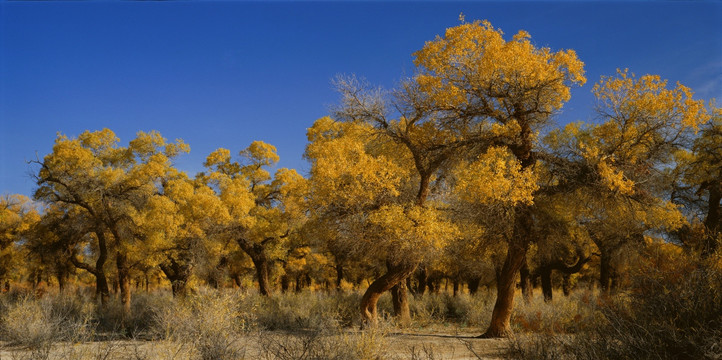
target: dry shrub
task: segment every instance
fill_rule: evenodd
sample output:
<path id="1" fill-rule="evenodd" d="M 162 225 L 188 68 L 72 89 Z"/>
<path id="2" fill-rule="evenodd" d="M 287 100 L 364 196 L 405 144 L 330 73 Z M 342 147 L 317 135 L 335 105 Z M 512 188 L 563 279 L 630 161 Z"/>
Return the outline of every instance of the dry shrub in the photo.
<path id="1" fill-rule="evenodd" d="M 0 320 L 1 338 L 10 344 L 44 351 L 49 349 L 53 343 L 60 341 L 77 341 L 87 339 L 90 334 L 91 306 L 72 297 L 50 296 L 40 299 L 27 297 L 7 306 Z"/>
<path id="2" fill-rule="evenodd" d="M 591 329 L 595 327 L 600 316 L 597 302 L 592 300 L 597 297 L 591 290 L 574 291 L 568 296 L 555 297 L 552 302 L 544 302 L 543 297 L 539 296 L 535 297 L 528 303 L 519 295 L 515 300 L 515 306 L 512 318 L 512 324 L 517 332 L 542 332 L 550 334 L 557 333 L 576 333 Z"/>
<path id="3" fill-rule="evenodd" d="M 194 349 L 201 358 L 210 360 L 237 359 L 243 357 L 244 349 L 239 340 L 244 333 L 249 330 L 250 326 L 247 314 L 242 313 L 239 307 L 239 294 L 231 291 L 214 291 L 202 290 L 198 294 L 188 297 L 161 311 L 155 316 L 160 327 L 155 331 L 160 331 L 163 337 L 170 340 L 192 344 Z"/>
<path id="4" fill-rule="evenodd" d="M 317 330 L 298 332 L 289 334 L 277 333 L 262 333 L 258 336 L 261 347 L 260 359 L 272 360 L 314 360 L 318 359 L 331 360 L 375 360 L 388 359 L 392 356 L 387 352 L 388 344 L 385 331 L 378 329 L 370 329 L 366 331 L 355 333 L 344 332 L 340 328 L 330 330 Z"/>
<path id="5" fill-rule="evenodd" d="M 246 298 L 251 301 L 244 302 L 244 308 L 254 308 L 256 312 L 256 318 L 258 326 L 266 330 L 320 330 L 328 328 L 345 327 L 352 326 L 359 323 L 360 319 L 359 305 L 361 296 L 357 293 L 336 293 L 328 294 L 320 293 L 303 292 L 279 294 L 269 298 L 257 295 Z"/>
<path id="6" fill-rule="evenodd" d="M 692 254 L 656 252 L 650 252 L 631 275 L 631 287 L 626 293 L 620 294 L 602 303 L 589 325 L 570 338 L 563 335 L 539 334 L 523 340 L 516 339 L 512 342 L 507 357 L 519 359 L 689 359 L 722 359 L 722 273 L 719 260 L 702 259 Z"/>
<path id="7" fill-rule="evenodd" d="M 435 323 L 444 323 L 451 322 L 456 323 L 462 326 L 482 326 L 488 323 L 490 316 L 494 298 L 489 294 L 485 292 L 481 292 L 474 295 L 464 294 L 459 294 L 456 296 L 444 293 L 439 294 L 429 293 L 414 297 L 410 297 L 409 305 L 413 320 L 419 326 L 423 327 L 431 325 Z"/>

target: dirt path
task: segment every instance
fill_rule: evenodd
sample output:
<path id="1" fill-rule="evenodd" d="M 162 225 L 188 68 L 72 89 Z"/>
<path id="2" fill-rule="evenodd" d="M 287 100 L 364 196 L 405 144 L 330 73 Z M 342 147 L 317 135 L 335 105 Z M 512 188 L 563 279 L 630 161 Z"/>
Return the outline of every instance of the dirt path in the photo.
<path id="1" fill-rule="evenodd" d="M 391 345 L 390 352 L 401 359 L 413 359 L 412 353 L 416 353 L 420 359 L 446 359 L 450 360 L 473 359 L 501 359 L 502 354 L 507 345 L 507 340 L 501 339 L 481 339 L 477 338 L 472 334 L 431 334 L 395 333 L 389 335 L 388 340 Z"/>
<path id="2" fill-rule="evenodd" d="M 71 359 L 75 360 L 96 359 L 105 359 L 109 360 L 120 359 L 146 360 L 155 359 L 183 359 L 196 358 L 192 345 L 188 343 L 161 341 L 116 340 L 111 341 L 75 343 L 56 343 L 50 348 L 31 351 L 27 349 L 8 346 L 0 342 L 0 360 L 23 359 Z M 507 344 L 507 340 L 495 339 L 478 339 L 471 334 L 415 333 L 391 333 L 384 337 L 383 353 L 390 359 L 397 360 L 425 359 L 446 360 L 477 359 L 500 359 Z M 247 359 L 259 359 L 263 351 L 263 337 L 272 336 L 280 341 L 292 335 L 274 332 L 240 338 L 234 344 L 243 350 L 232 358 Z M 285 342 L 284 346 L 293 345 Z"/>

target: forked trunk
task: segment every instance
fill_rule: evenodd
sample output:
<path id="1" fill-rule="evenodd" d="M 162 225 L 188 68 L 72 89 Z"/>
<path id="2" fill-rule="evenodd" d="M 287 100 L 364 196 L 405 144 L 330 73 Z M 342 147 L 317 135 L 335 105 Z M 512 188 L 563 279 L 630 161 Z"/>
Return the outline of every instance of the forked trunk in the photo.
<path id="1" fill-rule="evenodd" d="M 407 287 L 406 281 L 402 280 L 395 285 L 391 288 L 392 300 L 396 321 L 399 326 L 404 327 L 410 325 L 411 320 L 409 304 L 408 300 Z"/>
<path id="2" fill-rule="evenodd" d="M 377 304 L 378 300 L 383 293 L 389 290 L 395 285 L 403 280 L 414 271 L 416 264 L 409 266 L 397 265 L 393 266 L 389 265 L 386 273 L 371 283 L 361 299 L 361 306 L 360 306 L 362 321 L 362 328 L 368 326 L 375 326 L 377 323 Z"/>
<path id="3" fill-rule="evenodd" d="M 264 253 L 260 256 L 252 257 L 252 260 L 256 269 L 256 273 L 259 285 L 259 292 L 264 296 L 271 296 L 271 291 L 269 277 L 269 262 Z"/>
<path id="4" fill-rule="evenodd" d="M 493 311 L 490 325 L 484 334 L 479 337 L 488 338 L 508 337 L 512 334 L 510 322 L 513 306 L 514 294 L 516 286 L 516 281 L 518 272 L 522 265 L 526 254 L 526 244 L 520 244 L 510 243 L 504 263 L 498 277 L 497 288 L 497 297 Z"/>

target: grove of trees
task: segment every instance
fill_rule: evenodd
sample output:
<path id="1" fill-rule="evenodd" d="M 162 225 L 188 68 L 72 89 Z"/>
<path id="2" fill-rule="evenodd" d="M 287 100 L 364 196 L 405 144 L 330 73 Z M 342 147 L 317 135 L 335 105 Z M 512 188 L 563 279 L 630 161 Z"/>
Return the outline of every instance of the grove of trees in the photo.
<path id="1" fill-rule="evenodd" d="M 262 295 L 272 297 L 279 291 L 359 289 L 364 292 L 359 308 L 364 328 L 377 323 L 377 304 L 382 294 L 390 291 L 397 323 L 405 326 L 411 319 L 407 297 L 440 290 L 442 282 L 452 284 L 453 293 L 478 290 L 480 286 L 495 288 L 496 300 L 485 337 L 508 337 L 517 287 L 529 299 L 539 281 L 545 301 L 553 301 L 556 286 L 567 296 L 573 286 L 596 285 L 607 296 L 624 287 L 627 269 L 649 247 L 672 247 L 720 263 L 722 235 L 722 111 L 712 102 L 694 98 L 692 90 L 654 75 L 637 75 L 625 69 L 603 77 L 594 86 L 593 122 L 559 125 L 555 118 L 571 96 L 571 88 L 586 83 L 584 65 L 573 50 L 555 50 L 534 46 L 525 30 L 509 38 L 485 20 L 454 26 L 413 53 L 415 72 L 392 89 L 378 88 L 352 75 L 334 80 L 341 98 L 328 117 L 320 118 L 308 130 L 305 157 L 311 165 L 307 176 L 274 165 L 280 160 L 274 146 L 257 140 L 236 154 L 222 148 L 207 155 L 204 172 L 189 176 L 175 167 L 172 160 L 191 150 L 182 140 L 168 141 L 157 132 L 140 132 L 124 146 L 111 130 L 86 131 L 76 137 L 58 135 L 51 153 L 30 163 L 38 185 L 32 200 L 19 194 L 0 197 L 0 283 L 5 291 L 14 283 L 53 283 L 63 292 L 69 283 L 94 286 L 99 303 L 106 304 L 115 292 L 129 314 L 133 287 L 164 286 L 181 298 L 199 286 L 255 286 Z"/>

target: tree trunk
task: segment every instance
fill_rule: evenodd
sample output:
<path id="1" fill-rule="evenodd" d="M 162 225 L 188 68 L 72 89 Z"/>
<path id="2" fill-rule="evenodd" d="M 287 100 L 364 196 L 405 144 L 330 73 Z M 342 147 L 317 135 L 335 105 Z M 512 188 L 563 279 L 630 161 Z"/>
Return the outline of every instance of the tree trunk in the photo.
<path id="1" fill-rule="evenodd" d="M 612 270 L 611 265 L 611 257 L 608 251 L 601 249 L 600 266 L 600 286 L 603 294 L 609 295 L 611 287 Z"/>
<path id="2" fill-rule="evenodd" d="M 546 302 L 551 302 L 553 299 L 552 274 L 552 268 L 546 265 L 542 265 L 539 270 L 541 280 L 541 284 L 544 300 Z"/>
<path id="3" fill-rule="evenodd" d="M 455 298 L 458 294 L 459 290 L 459 281 L 456 279 L 454 279 L 452 283 L 453 295 Z"/>
<path id="4" fill-rule="evenodd" d="M 267 297 L 271 295 L 271 290 L 269 278 L 269 262 L 267 258 L 264 253 L 261 253 L 251 257 L 253 262 L 256 269 L 256 273 L 258 281 L 260 294 Z"/>
<path id="5" fill-rule="evenodd" d="M 428 285 L 428 272 L 426 266 L 422 266 L 416 275 L 417 283 L 416 292 L 415 290 L 415 295 L 422 295 L 426 292 Z"/>
<path id="6" fill-rule="evenodd" d="M 520 282 L 523 298 L 526 303 L 530 303 L 533 297 L 533 288 L 531 282 L 531 277 L 525 256 L 525 259 L 520 270 Z"/>
<path id="7" fill-rule="evenodd" d="M 469 278 L 468 283 L 469 291 L 471 295 L 473 295 L 477 293 L 479 288 L 481 279 L 478 277 L 474 277 L 470 279 Z"/>
<path id="8" fill-rule="evenodd" d="M 570 280 L 571 274 L 565 273 L 563 274 L 562 283 L 562 288 L 564 296 L 567 297 L 570 295 L 571 289 L 571 282 Z"/>
<path id="9" fill-rule="evenodd" d="M 281 276 L 281 289 L 282 293 L 286 293 L 290 287 L 290 276 L 287 274 L 285 274 Z"/>
<path id="10" fill-rule="evenodd" d="M 188 281 L 192 273 L 192 265 L 186 263 L 182 264 L 177 262 L 172 258 L 171 257 L 167 263 L 160 264 L 161 269 L 171 283 L 172 293 L 174 297 L 184 297 L 187 295 L 188 291 L 187 287 Z"/>
<path id="11" fill-rule="evenodd" d="M 341 286 L 343 278 L 344 273 L 343 264 L 339 261 L 337 260 L 335 268 L 336 272 L 336 288 L 341 291 Z"/>
<path id="12" fill-rule="evenodd" d="M 380 296 L 412 273 L 417 265 L 408 266 L 396 265 L 388 266 L 387 273 L 383 275 L 370 284 L 362 298 L 360 307 L 362 320 L 362 328 L 366 326 L 375 326 L 377 323 L 377 303 Z"/>
<path id="13" fill-rule="evenodd" d="M 720 216 L 720 203 L 722 200 L 722 190 L 717 186 L 711 185 L 709 189 L 708 211 L 704 221 L 705 229 L 706 232 L 702 252 L 703 257 L 708 257 L 716 252 L 718 245 L 717 240 L 720 230 L 720 225 L 721 221 Z"/>
<path id="14" fill-rule="evenodd" d="M 116 261 L 118 276 L 118 282 L 120 289 L 121 298 L 121 302 L 123 306 L 123 314 L 125 318 L 129 317 L 131 312 L 131 299 L 130 276 L 130 270 L 127 263 L 127 258 L 125 254 L 117 251 L 116 257 Z"/>
<path id="15" fill-rule="evenodd" d="M 490 325 L 484 334 L 479 337 L 487 338 L 508 337 L 512 334 L 510 322 L 513 308 L 514 294 L 516 286 L 517 275 L 524 261 L 529 242 L 522 238 L 514 242 L 510 242 L 504 263 L 498 277 L 497 288 L 497 297 L 493 311 Z M 529 216 L 525 213 L 516 215 L 518 216 Z M 529 221 L 528 218 L 523 221 Z"/>
<path id="16" fill-rule="evenodd" d="M 411 319 L 408 298 L 406 282 L 405 280 L 401 280 L 395 285 L 391 288 L 392 300 L 396 321 L 398 325 L 402 327 L 406 327 L 410 325 Z"/>

